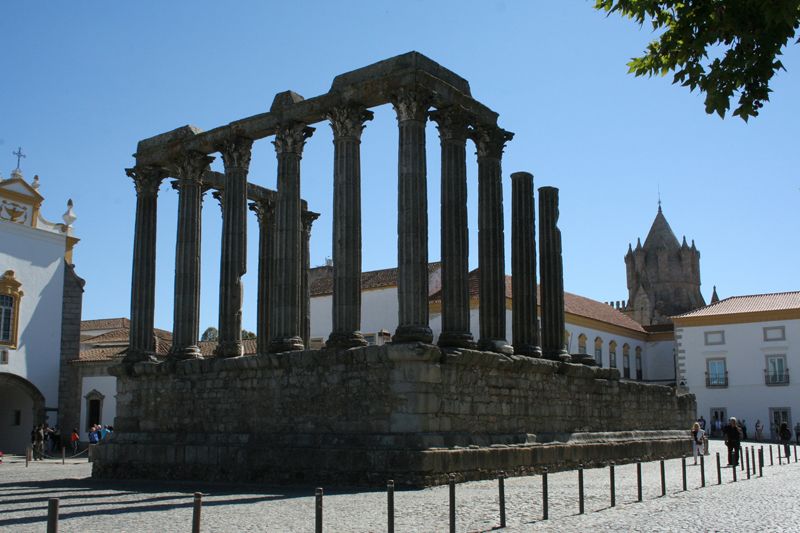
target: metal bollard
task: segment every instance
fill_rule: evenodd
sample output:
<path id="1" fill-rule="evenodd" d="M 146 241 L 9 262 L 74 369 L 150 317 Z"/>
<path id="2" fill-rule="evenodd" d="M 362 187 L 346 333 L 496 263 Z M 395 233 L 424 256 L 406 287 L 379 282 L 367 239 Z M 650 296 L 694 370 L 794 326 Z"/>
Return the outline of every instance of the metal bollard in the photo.
<path id="1" fill-rule="evenodd" d="M 66 464 L 65 463 L 65 448 L 63 447 L 61 448 L 62 458 L 62 465 Z"/>
<path id="2" fill-rule="evenodd" d="M 665 468 L 665 463 L 663 457 L 660 461 L 661 486 L 661 495 L 664 496 L 666 495 L 666 491 Z"/>
<path id="3" fill-rule="evenodd" d="M 733 480 L 733 482 L 737 482 L 737 469 L 738 465 L 733 465 L 733 467 L 731 468 Z"/>
<path id="4" fill-rule="evenodd" d="M 780 444 L 777 448 L 777 452 L 778 464 L 781 465 L 782 463 L 781 448 Z"/>
<path id="5" fill-rule="evenodd" d="M 26 468 L 28 467 L 30 460 L 30 448 L 28 447 L 26 448 L 25 457 L 25 464 Z"/>
<path id="6" fill-rule="evenodd" d="M 739 445 L 737 457 L 739 464 L 740 469 L 744 472 L 744 463 L 742 460 L 742 452 L 743 448 Z"/>
<path id="7" fill-rule="evenodd" d="M 641 462 L 637 462 L 637 501 L 642 503 L 642 467 Z"/>
<path id="8" fill-rule="evenodd" d="M 542 490 L 543 506 L 542 519 L 547 521 L 548 517 L 548 468 L 544 467 L 542 474 Z"/>
<path id="9" fill-rule="evenodd" d="M 49 498 L 48 501 L 47 529 L 47 533 L 58 533 L 59 498 Z"/>
<path id="10" fill-rule="evenodd" d="M 774 465 L 773 456 L 773 452 L 772 445 L 769 445 L 770 461 L 770 466 L 772 466 Z"/>
<path id="11" fill-rule="evenodd" d="M 388 525 L 387 529 L 388 533 L 394 533 L 394 481 L 390 479 L 387 483 L 387 517 Z"/>
<path id="12" fill-rule="evenodd" d="M 193 516 L 192 521 L 192 533 L 199 533 L 200 531 L 201 510 L 202 506 L 202 493 L 198 492 L 195 492 L 194 495 Z"/>
<path id="13" fill-rule="evenodd" d="M 315 495 L 315 533 L 322 533 L 323 527 L 323 488 L 316 488 Z"/>
<path id="14" fill-rule="evenodd" d="M 793 447 L 794 451 L 794 455 L 795 461 L 793 462 L 797 463 L 798 462 L 797 449 L 797 445 L 795 445 Z"/>
<path id="15" fill-rule="evenodd" d="M 449 480 L 449 500 L 450 498 L 449 509 L 450 533 L 456 533 L 456 524 L 455 489 L 455 475 L 450 473 Z"/>
<path id="16" fill-rule="evenodd" d="M 609 465 L 610 487 L 610 506 L 614 508 L 616 504 L 615 491 L 615 465 L 612 461 Z"/>
<path id="17" fill-rule="evenodd" d="M 583 466 L 584 465 L 580 464 L 578 470 L 578 478 L 579 500 L 579 514 L 584 514 L 584 487 Z"/>
<path id="18" fill-rule="evenodd" d="M 763 477 L 764 455 L 763 445 L 759 450 L 758 454 L 759 470 L 759 477 Z"/>
<path id="19" fill-rule="evenodd" d="M 757 470 L 756 454 L 756 450 L 755 447 L 751 447 L 751 456 L 752 472 L 755 477 Z"/>
<path id="20" fill-rule="evenodd" d="M 721 470 L 720 457 L 719 452 L 716 452 L 716 465 L 717 469 L 718 485 L 721 485 L 722 481 L 721 474 Z"/>
<path id="21" fill-rule="evenodd" d="M 701 480 L 701 487 L 705 488 L 706 484 L 705 475 L 704 459 L 704 455 L 700 455 L 700 464 L 701 470 L 700 468 Z"/>
<path id="22" fill-rule="evenodd" d="M 750 460 L 750 455 L 749 450 L 745 452 L 745 461 L 746 465 L 747 479 L 751 479 Z"/>
<path id="23" fill-rule="evenodd" d="M 687 482 L 686 463 L 686 459 L 685 455 L 681 457 L 682 463 L 682 485 L 683 491 L 687 491 Z"/>
<path id="24" fill-rule="evenodd" d="M 498 476 L 498 481 L 500 513 L 500 527 L 505 529 L 506 525 L 506 514 L 505 495 L 504 484 L 505 474 L 502 470 Z"/>

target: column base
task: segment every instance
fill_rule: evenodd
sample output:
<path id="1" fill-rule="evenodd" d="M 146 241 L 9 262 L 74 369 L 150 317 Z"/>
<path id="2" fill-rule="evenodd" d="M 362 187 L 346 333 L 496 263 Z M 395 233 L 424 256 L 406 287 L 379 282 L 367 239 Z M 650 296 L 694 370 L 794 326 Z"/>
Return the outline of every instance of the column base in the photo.
<path id="1" fill-rule="evenodd" d="M 243 355 L 243 349 L 241 341 L 223 341 L 219 342 L 215 350 L 215 356 L 225 358 L 232 357 L 238 357 Z"/>
<path id="2" fill-rule="evenodd" d="M 558 350 L 549 352 L 543 351 L 542 358 L 550 360 L 564 362 L 572 362 L 572 358 L 569 353 L 564 350 Z"/>
<path id="3" fill-rule="evenodd" d="M 332 332 L 326 342 L 326 348 L 339 349 L 344 349 L 367 346 L 368 342 L 364 338 L 360 331 L 356 331 L 352 332 Z"/>
<path id="4" fill-rule="evenodd" d="M 478 349 L 484 351 L 489 351 L 506 355 L 513 355 L 514 351 L 513 347 L 504 339 L 481 339 L 478 343 Z"/>
<path id="5" fill-rule="evenodd" d="M 292 336 L 294 337 L 275 338 L 270 341 L 269 348 L 269 353 L 278 353 L 294 351 L 303 351 L 305 348 L 302 338 L 298 336 Z"/>
<path id="6" fill-rule="evenodd" d="M 571 354 L 571 362 L 588 366 L 597 366 L 596 360 L 588 354 Z"/>
<path id="7" fill-rule="evenodd" d="M 431 344 L 433 340 L 433 336 L 431 328 L 426 325 L 400 325 L 391 339 L 393 343 L 404 343 L 419 342 Z"/>
<path id="8" fill-rule="evenodd" d="M 443 332 L 439 335 L 438 344 L 439 346 L 445 348 L 464 348 L 473 349 L 477 346 L 472 335 L 470 332 L 463 333 L 453 332 Z"/>
<path id="9" fill-rule="evenodd" d="M 145 351 L 141 350 L 133 350 L 129 349 L 122 361 L 122 363 L 127 364 L 131 364 L 139 362 L 157 362 L 158 360 L 154 352 Z"/>
<path id="10" fill-rule="evenodd" d="M 198 359 L 202 358 L 202 355 L 200 349 L 197 345 L 190 345 L 182 348 L 172 349 L 168 355 L 169 359 L 181 360 L 192 359 Z"/>
<path id="11" fill-rule="evenodd" d="M 541 347 L 534 345 L 526 344 L 521 345 L 514 345 L 514 354 L 519 355 L 538 358 L 542 358 L 542 352 Z"/>

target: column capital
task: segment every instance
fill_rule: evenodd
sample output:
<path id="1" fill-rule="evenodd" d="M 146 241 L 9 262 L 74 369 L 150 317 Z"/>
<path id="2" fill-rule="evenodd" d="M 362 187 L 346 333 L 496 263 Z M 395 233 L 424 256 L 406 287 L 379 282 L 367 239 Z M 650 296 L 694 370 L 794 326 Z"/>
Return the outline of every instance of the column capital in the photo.
<path id="1" fill-rule="evenodd" d="M 501 159 L 505 144 L 513 138 L 514 134 L 496 126 L 489 126 L 479 125 L 471 129 L 469 133 L 470 138 L 475 142 L 477 150 L 477 154 L 479 158 L 487 157 Z"/>
<path id="2" fill-rule="evenodd" d="M 429 117 L 437 124 L 441 141 L 451 140 L 458 141 L 465 141 L 469 132 L 470 116 L 463 108 L 456 106 L 448 106 L 448 107 L 436 110 L 429 113 Z"/>
<path id="3" fill-rule="evenodd" d="M 234 136 L 223 142 L 219 149 L 221 153 L 226 172 L 232 168 L 238 168 L 246 171 L 249 170 L 253 140 L 245 137 L 238 136 Z"/>
<path id="4" fill-rule="evenodd" d="M 249 209 L 255 213 L 255 214 L 260 225 L 274 217 L 274 212 L 275 206 L 273 200 L 264 198 L 266 199 L 255 200 L 249 204 Z"/>
<path id="5" fill-rule="evenodd" d="M 312 211 L 304 210 L 301 214 L 302 228 L 304 232 L 310 232 L 314 221 L 319 218 L 320 214 Z"/>
<path id="6" fill-rule="evenodd" d="M 399 122 L 413 120 L 423 122 L 427 121 L 428 110 L 431 104 L 432 100 L 429 94 L 423 91 L 402 88 L 395 94 L 391 96 L 391 102 L 395 110 Z"/>
<path id="7" fill-rule="evenodd" d="M 215 157 L 199 152 L 187 152 L 176 158 L 170 169 L 172 174 L 180 180 L 187 180 L 195 182 L 201 182 L 205 172 L 209 170 L 209 165 L 214 161 Z"/>
<path id="8" fill-rule="evenodd" d="M 168 172 L 163 168 L 155 166 L 138 166 L 125 169 L 126 175 L 133 179 L 137 196 L 157 195 L 158 189 L 163 179 L 168 176 Z"/>
<path id="9" fill-rule="evenodd" d="M 315 129 L 303 123 L 292 123 L 294 124 L 282 125 L 277 128 L 273 143 L 277 154 L 292 153 L 301 156 L 303 151 L 306 140 L 312 136 Z"/>
<path id="10" fill-rule="evenodd" d="M 217 190 L 213 190 L 211 194 L 213 198 L 217 200 L 221 209 L 224 209 L 224 199 L 223 194 L 224 194 L 222 190 L 216 189 Z"/>
<path id="11" fill-rule="evenodd" d="M 359 140 L 366 125 L 366 121 L 372 120 L 374 116 L 373 112 L 358 104 L 349 103 L 334 107 L 327 115 L 334 134 L 334 140 L 345 138 L 352 138 Z"/>

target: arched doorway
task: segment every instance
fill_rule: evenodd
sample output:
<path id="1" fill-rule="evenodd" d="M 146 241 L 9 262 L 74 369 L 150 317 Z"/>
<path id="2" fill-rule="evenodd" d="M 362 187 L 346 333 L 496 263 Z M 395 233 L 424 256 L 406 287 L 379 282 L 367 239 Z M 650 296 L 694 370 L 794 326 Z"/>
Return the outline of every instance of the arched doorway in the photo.
<path id="1" fill-rule="evenodd" d="M 42 424 L 45 420 L 45 404 L 44 397 L 37 387 L 25 379 L 14 374 L 0 372 L 0 450 L 6 453 L 13 453 L 22 454 L 30 443 L 31 430 L 35 424 Z"/>

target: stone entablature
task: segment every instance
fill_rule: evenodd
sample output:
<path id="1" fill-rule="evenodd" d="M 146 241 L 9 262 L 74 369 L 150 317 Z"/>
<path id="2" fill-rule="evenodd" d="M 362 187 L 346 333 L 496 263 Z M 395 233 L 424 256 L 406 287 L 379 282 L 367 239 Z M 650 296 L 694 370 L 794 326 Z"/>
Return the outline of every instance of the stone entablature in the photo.
<path id="1" fill-rule="evenodd" d="M 309 482 L 313 480 L 380 484 L 390 477 L 403 484 L 429 485 L 444 482 L 449 471 L 458 471 L 468 479 L 492 476 L 491 465 L 521 474 L 543 466 L 564 467 L 584 460 L 588 463 L 681 453 L 687 443 L 686 432 L 672 430 L 689 426 L 694 417 L 694 396 L 676 395 L 671 387 L 620 381 L 618 371 L 533 358 L 467 350 L 448 355 L 432 345 L 392 344 L 339 351 L 306 351 L 285 355 L 256 355 L 230 359 L 178 361 L 173 364 L 136 363 L 129 374 L 118 371 L 118 409 L 114 440 L 104 446 L 94 473 L 104 477 L 186 477 L 232 481 Z"/>

